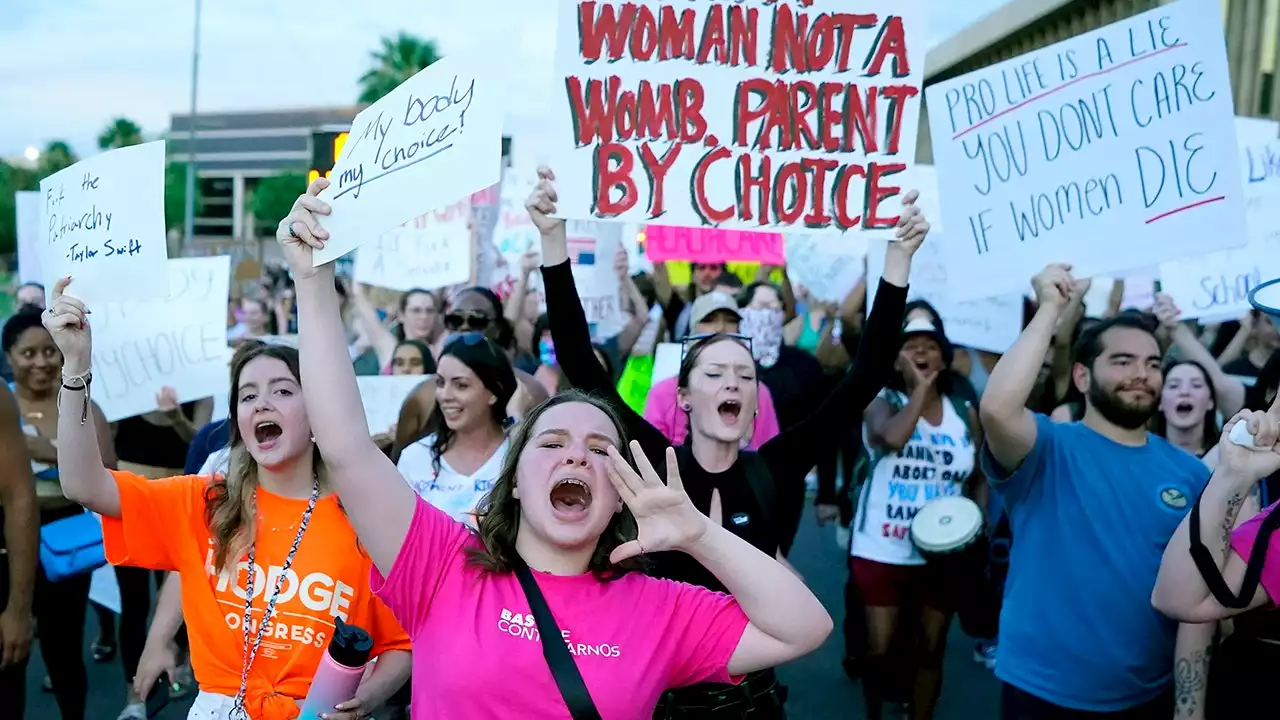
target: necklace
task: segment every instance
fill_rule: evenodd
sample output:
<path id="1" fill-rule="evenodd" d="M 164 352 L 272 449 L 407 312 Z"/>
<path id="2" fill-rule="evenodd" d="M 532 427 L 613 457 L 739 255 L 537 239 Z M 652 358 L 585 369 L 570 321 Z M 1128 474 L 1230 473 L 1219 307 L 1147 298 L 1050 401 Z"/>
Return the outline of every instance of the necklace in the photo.
<path id="1" fill-rule="evenodd" d="M 287 555 L 272 592 L 268 599 L 265 611 L 251 646 L 250 642 L 251 606 L 254 595 L 255 563 L 255 544 L 249 545 L 247 575 L 245 591 L 245 610 L 243 622 L 243 653 L 244 657 L 240 687 L 234 701 L 230 716 L 234 720 L 251 720 L 244 705 L 249 673 L 260 647 L 267 624 L 274 612 L 275 604 L 282 588 L 284 579 L 288 572 L 308 525 L 319 495 L 318 479 L 313 479 L 313 486 L 306 509 L 301 518 L 296 536 Z"/>

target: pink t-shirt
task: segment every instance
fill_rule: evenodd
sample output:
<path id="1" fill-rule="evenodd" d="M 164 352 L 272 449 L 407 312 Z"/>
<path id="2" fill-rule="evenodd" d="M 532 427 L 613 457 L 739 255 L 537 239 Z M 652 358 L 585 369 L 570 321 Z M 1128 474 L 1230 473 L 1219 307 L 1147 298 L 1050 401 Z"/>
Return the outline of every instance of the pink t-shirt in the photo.
<path id="1" fill-rule="evenodd" d="M 571 718 L 545 658 L 530 606 L 514 573 L 486 573 L 468 562 L 464 549 L 480 542 L 468 528 L 419 498 L 406 540 L 387 578 L 373 569 L 371 587 L 409 634 L 413 648 L 413 717 L 471 720 L 512 717 Z M 749 621 L 732 597 L 696 586 L 630 573 L 612 582 L 600 582 L 591 575 L 556 576 L 533 572 L 603 720 L 649 720 L 663 691 L 700 682 L 734 683 L 726 667 Z"/>
<path id="2" fill-rule="evenodd" d="M 689 422 L 687 414 L 678 408 L 677 397 L 677 378 L 671 377 L 652 385 L 647 396 L 643 415 L 646 420 L 661 432 L 674 445 L 682 445 L 689 432 Z M 754 420 L 753 433 L 747 447 L 751 450 L 757 450 L 766 442 L 779 434 L 780 430 L 771 394 L 764 384 L 760 383 L 758 387 L 757 414 Z"/>
<path id="3" fill-rule="evenodd" d="M 1280 501 L 1269 506 L 1239 526 L 1231 535 L 1232 550 L 1247 562 L 1263 521 L 1280 503 Z M 1268 594 L 1274 604 L 1280 601 L 1280 533 L 1272 535 L 1267 548 L 1267 561 L 1264 563 L 1260 578 L 1260 584 Z M 1269 556 L 1277 555 L 1275 561 Z"/>

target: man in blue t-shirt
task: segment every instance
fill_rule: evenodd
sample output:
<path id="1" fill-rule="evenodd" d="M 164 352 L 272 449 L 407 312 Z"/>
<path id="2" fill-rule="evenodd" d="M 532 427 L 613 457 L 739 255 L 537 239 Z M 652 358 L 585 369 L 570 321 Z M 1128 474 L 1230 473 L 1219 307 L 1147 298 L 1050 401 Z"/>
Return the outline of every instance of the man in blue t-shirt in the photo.
<path id="1" fill-rule="evenodd" d="M 1072 380 L 1087 399 L 1083 422 L 1059 425 L 1024 408 L 1061 313 L 1073 292 L 1083 292 L 1065 265 L 1051 265 L 1032 280 L 1040 308 L 1020 338 L 994 368 L 980 405 L 986 440 L 982 466 L 1006 505 L 1014 538 L 1000 624 L 996 673 L 1003 683 L 1001 720 L 1084 717 L 1107 712 L 1123 718 L 1170 718 L 1175 710 L 1174 664 L 1185 659 L 1177 679 L 1178 711 L 1202 708 L 1207 675 L 1207 651 L 1214 625 L 1178 625 L 1152 608 L 1150 599 L 1165 546 L 1207 482 L 1210 472 L 1198 459 L 1145 430 L 1147 422 L 1157 410 L 1162 387 L 1161 352 L 1154 333 L 1155 323 L 1135 314 L 1119 315 L 1083 332 L 1076 346 Z"/>

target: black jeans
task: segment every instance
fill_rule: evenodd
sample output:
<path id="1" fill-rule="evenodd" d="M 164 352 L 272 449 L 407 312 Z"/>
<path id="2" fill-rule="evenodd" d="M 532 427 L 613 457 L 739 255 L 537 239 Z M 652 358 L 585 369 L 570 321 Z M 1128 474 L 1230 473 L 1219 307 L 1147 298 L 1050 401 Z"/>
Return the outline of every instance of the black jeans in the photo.
<path id="1" fill-rule="evenodd" d="M 1172 688 L 1154 700 L 1140 706 L 1121 711 L 1111 712 L 1095 712 L 1075 710 L 1061 707 L 1019 689 L 1007 683 L 1002 683 L 1000 720 L 1166 720 L 1173 716 L 1174 704 L 1174 697 Z"/>

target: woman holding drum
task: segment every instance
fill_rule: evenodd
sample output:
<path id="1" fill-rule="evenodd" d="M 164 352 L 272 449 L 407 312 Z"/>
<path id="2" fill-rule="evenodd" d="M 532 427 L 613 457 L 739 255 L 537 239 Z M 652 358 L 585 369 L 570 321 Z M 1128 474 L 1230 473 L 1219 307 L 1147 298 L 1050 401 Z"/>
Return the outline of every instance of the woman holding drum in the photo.
<path id="1" fill-rule="evenodd" d="M 918 317 L 905 324 L 895 377 L 865 411 L 864 440 L 872 464 L 859 495 L 850 550 L 853 577 L 865 601 L 868 632 L 867 660 L 863 675 L 863 692 L 869 720 L 881 719 L 884 694 L 899 672 L 906 671 L 914 678 L 910 717 L 920 720 L 931 718 L 941 690 L 942 663 L 948 626 L 964 586 L 975 582 L 985 560 L 980 544 L 987 488 L 975 458 L 982 436 L 976 408 L 954 393 L 954 377 L 950 367 L 954 348 L 932 322 Z M 891 642 L 900 624 L 918 639 L 910 668 L 892 668 Z"/>

